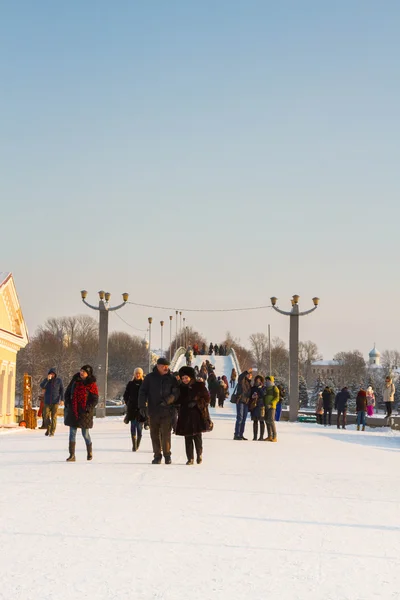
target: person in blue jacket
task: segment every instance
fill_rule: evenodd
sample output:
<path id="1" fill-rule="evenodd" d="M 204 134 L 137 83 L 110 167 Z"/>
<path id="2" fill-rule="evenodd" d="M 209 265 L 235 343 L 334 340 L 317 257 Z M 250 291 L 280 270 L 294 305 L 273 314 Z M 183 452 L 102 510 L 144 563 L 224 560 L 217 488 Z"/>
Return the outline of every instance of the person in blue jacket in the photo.
<path id="1" fill-rule="evenodd" d="M 40 383 L 40 387 L 44 390 L 44 421 L 47 426 L 45 435 L 51 437 L 55 434 L 57 422 L 57 413 L 59 404 L 63 402 L 64 394 L 64 389 L 62 379 L 57 377 L 56 368 L 51 368 L 48 373 L 47 377 Z"/>

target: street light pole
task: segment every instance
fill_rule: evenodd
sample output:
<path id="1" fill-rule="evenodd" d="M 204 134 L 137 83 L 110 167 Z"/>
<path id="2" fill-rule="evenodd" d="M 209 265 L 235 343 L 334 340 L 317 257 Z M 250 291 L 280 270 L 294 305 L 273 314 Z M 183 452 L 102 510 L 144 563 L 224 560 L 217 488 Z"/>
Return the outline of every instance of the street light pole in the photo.
<path id="1" fill-rule="evenodd" d="M 151 371 L 151 331 L 152 321 L 152 317 L 150 317 L 148 318 L 149 328 L 149 344 L 148 363 L 148 373 L 152 372 Z"/>
<path id="2" fill-rule="evenodd" d="M 184 345 L 182 343 L 182 311 L 179 312 L 180 316 L 180 346 Z"/>
<path id="3" fill-rule="evenodd" d="M 161 356 L 163 356 L 163 331 L 164 321 L 160 321 L 161 331 Z"/>
<path id="4" fill-rule="evenodd" d="M 176 310 L 176 330 L 175 347 L 175 353 L 177 352 L 178 344 L 178 310 Z"/>
<path id="5" fill-rule="evenodd" d="M 269 361 L 269 373 L 271 376 L 272 372 L 272 362 L 271 343 L 271 332 L 270 325 L 268 325 L 268 343 Z"/>
<path id="6" fill-rule="evenodd" d="M 298 303 L 299 299 L 299 295 L 294 295 L 292 299 L 292 310 L 289 312 L 283 311 L 276 306 L 277 298 L 272 296 L 271 300 L 272 308 L 279 313 L 290 317 L 289 350 L 289 367 L 290 371 L 289 378 L 289 421 L 294 422 L 297 420 L 299 407 L 299 317 L 307 315 L 311 313 L 317 309 L 319 302 L 319 298 L 313 297 L 314 308 L 300 313 Z"/>
<path id="7" fill-rule="evenodd" d="M 99 296 L 99 303 L 98 307 L 89 304 L 86 300 L 87 294 L 87 290 L 81 290 L 81 298 L 84 304 L 90 308 L 99 312 L 99 340 L 98 363 L 98 373 L 97 380 L 99 392 L 99 401 L 96 410 L 96 418 L 104 418 L 106 414 L 107 384 L 108 366 L 108 330 L 109 312 L 115 311 L 123 307 L 127 302 L 129 297 L 128 293 L 122 293 L 123 301 L 124 302 L 112 308 L 109 303 L 111 294 L 102 290 L 98 292 Z"/>
<path id="8" fill-rule="evenodd" d="M 187 318 L 183 317 L 183 333 L 184 347 L 187 348 L 186 330 L 186 319 Z"/>
<path id="9" fill-rule="evenodd" d="M 171 314 L 169 318 L 170 320 L 170 336 L 169 359 L 171 363 L 172 357 L 172 323 L 173 317 Z"/>

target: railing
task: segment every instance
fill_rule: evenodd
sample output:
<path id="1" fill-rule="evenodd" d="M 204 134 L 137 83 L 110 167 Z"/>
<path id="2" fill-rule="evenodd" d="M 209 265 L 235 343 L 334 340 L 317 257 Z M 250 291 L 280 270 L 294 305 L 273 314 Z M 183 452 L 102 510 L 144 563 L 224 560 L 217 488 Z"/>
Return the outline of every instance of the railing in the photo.
<path id="1" fill-rule="evenodd" d="M 234 348 L 230 348 L 229 353 L 228 351 L 228 356 L 231 355 L 233 360 L 234 366 L 238 375 L 238 377 L 241 372 L 241 370 L 239 362 L 235 351 Z"/>
<path id="2" fill-rule="evenodd" d="M 186 349 L 183 347 L 179 347 L 175 353 L 173 357 L 171 362 L 170 369 L 172 372 L 176 370 L 175 369 L 177 363 L 181 356 L 185 354 L 186 353 Z"/>

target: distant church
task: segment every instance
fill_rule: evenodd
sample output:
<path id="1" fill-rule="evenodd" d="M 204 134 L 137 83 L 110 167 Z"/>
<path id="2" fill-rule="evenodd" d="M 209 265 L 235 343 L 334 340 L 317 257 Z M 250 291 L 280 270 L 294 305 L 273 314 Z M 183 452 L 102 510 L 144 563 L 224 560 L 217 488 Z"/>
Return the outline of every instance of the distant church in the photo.
<path id="1" fill-rule="evenodd" d="M 321 361 L 316 361 L 311 364 L 313 380 L 320 378 L 324 380 L 332 379 L 340 386 L 345 385 L 350 382 L 343 381 L 342 366 L 339 362 L 332 360 L 319 360 Z M 381 360 L 381 353 L 376 348 L 375 343 L 373 349 L 369 352 L 369 356 L 367 368 L 372 369 L 382 369 Z"/>

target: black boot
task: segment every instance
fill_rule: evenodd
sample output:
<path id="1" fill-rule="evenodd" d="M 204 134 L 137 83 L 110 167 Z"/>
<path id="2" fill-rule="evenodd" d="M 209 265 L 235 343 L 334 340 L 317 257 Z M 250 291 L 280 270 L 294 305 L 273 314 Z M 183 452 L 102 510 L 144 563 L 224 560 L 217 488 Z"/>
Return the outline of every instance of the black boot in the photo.
<path id="1" fill-rule="evenodd" d="M 264 441 L 265 425 L 265 423 L 264 422 L 260 422 L 260 437 L 257 439 L 260 441 Z"/>
<path id="2" fill-rule="evenodd" d="M 142 437 L 142 435 L 139 435 L 137 438 L 137 450 L 139 450 L 140 445 Z"/>
<path id="3" fill-rule="evenodd" d="M 162 457 L 157 455 L 156 457 L 155 455 L 153 461 L 152 459 L 152 464 L 161 464 Z"/>
<path id="4" fill-rule="evenodd" d="M 257 441 L 258 429 L 258 423 L 257 421 L 253 421 L 253 441 Z"/>
<path id="5" fill-rule="evenodd" d="M 136 436 L 132 434 L 131 433 L 132 445 L 132 451 L 135 452 L 136 452 L 138 447 L 137 440 Z"/>
<path id="6" fill-rule="evenodd" d="M 75 453 L 76 443 L 74 442 L 69 442 L 69 451 L 70 455 L 69 456 L 66 460 L 68 462 L 75 462 Z"/>
<path id="7" fill-rule="evenodd" d="M 92 448 L 92 443 L 91 443 L 87 445 L 87 460 L 90 461 L 91 461 L 93 457 Z"/>

